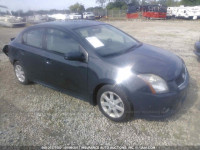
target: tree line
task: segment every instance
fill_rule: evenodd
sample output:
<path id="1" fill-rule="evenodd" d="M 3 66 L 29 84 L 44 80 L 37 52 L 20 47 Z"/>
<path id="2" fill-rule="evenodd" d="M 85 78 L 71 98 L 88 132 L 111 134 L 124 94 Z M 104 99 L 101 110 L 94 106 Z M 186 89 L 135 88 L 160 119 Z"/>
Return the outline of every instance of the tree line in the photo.
<path id="1" fill-rule="evenodd" d="M 187 6 L 195 6 L 200 5 L 200 0 L 96 0 L 96 4 L 97 2 L 99 5 L 99 7 L 91 7 L 87 9 L 84 8 L 84 5 L 77 3 L 69 7 L 71 12 L 76 12 L 80 13 L 84 11 L 97 11 L 105 9 L 110 10 L 126 10 L 129 4 L 137 6 L 144 5 L 156 5 L 158 4 L 169 7 L 178 6 L 182 5 Z"/>
<path id="2" fill-rule="evenodd" d="M 84 11 L 95 12 L 102 11 L 106 9 L 109 10 L 126 10 L 129 4 L 137 6 L 142 5 L 149 5 L 154 4 L 152 5 L 159 4 L 169 7 L 170 6 L 178 6 L 182 5 L 187 6 L 193 6 L 200 5 L 200 0 L 159 0 L 96 0 L 96 3 L 100 5 L 96 7 L 92 7 L 85 9 L 84 5 L 83 5 L 79 3 L 75 3 L 75 4 L 70 6 L 68 10 L 58 10 L 54 9 L 48 10 L 40 10 L 36 11 L 30 10 L 26 12 L 24 12 L 21 10 L 16 11 L 12 11 L 12 14 L 16 16 L 29 16 L 37 14 L 46 14 L 65 13 L 83 13 Z"/>
<path id="3" fill-rule="evenodd" d="M 152 5 L 159 4 L 169 7 L 172 6 L 178 6 L 182 5 L 187 6 L 195 6 L 200 5 L 200 0 L 96 0 L 96 2 L 100 4 L 101 7 L 105 6 L 108 9 L 124 9 L 126 8 L 128 4 L 137 5 L 135 6 L 142 5 L 149 5 L 154 4 Z"/>

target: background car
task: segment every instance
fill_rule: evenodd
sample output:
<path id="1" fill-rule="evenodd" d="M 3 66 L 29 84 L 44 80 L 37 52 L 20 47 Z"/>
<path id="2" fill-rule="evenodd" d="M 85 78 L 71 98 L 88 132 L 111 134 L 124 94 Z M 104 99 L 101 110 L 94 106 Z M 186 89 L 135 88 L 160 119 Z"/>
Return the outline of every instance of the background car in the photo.
<path id="1" fill-rule="evenodd" d="M 94 20 L 95 20 L 95 16 L 93 12 L 84 12 L 83 15 L 83 19 Z"/>
<path id="2" fill-rule="evenodd" d="M 21 26 L 25 26 L 26 24 L 26 20 L 25 18 L 13 16 L 10 10 L 5 6 L 0 5 L 0 26 L 13 27 Z"/>
<path id="3" fill-rule="evenodd" d="M 183 60 L 177 56 L 169 52 L 157 47 L 142 43 L 116 28 L 103 22 L 77 20 L 77 21 L 56 22 L 46 23 L 29 27 L 23 31 L 14 39 L 9 44 L 4 47 L 3 51 L 9 58 L 14 67 L 15 74 L 19 82 L 23 84 L 27 84 L 31 81 L 41 84 L 85 100 L 94 105 L 98 104 L 100 111 L 109 119 L 120 122 L 128 120 L 136 114 L 140 113 L 160 117 L 167 116 L 171 114 L 179 107 L 186 97 L 189 80 L 189 75 Z"/>
<path id="4" fill-rule="evenodd" d="M 69 19 L 82 19 L 82 15 L 77 13 L 72 13 L 69 15 Z"/>

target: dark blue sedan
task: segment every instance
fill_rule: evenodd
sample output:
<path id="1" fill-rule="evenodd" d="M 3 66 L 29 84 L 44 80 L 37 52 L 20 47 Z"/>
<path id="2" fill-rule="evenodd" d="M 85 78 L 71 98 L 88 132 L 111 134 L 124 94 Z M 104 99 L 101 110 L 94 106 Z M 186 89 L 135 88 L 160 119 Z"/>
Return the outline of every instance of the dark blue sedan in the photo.
<path id="1" fill-rule="evenodd" d="M 78 21 L 54 22 L 41 24 L 29 27 L 24 30 L 14 39 L 10 43 L 4 47 L 3 52 L 9 57 L 10 61 L 14 67 L 15 74 L 19 82 L 23 84 L 27 84 L 31 82 L 36 82 L 87 101 L 94 105 L 98 104 L 100 111 L 108 118 L 114 121 L 125 121 L 131 118 L 135 114 L 147 114 L 151 116 L 166 116 L 170 114 L 182 103 L 186 96 L 189 79 L 189 75 L 183 60 L 174 54 L 157 47 L 142 43 L 120 30 L 108 24 L 101 22 L 77 20 Z"/>

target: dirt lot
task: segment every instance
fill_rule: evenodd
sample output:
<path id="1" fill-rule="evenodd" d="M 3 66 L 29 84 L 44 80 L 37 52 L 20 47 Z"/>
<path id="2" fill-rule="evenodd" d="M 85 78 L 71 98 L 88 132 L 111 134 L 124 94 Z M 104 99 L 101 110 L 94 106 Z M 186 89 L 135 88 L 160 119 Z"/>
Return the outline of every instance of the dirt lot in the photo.
<path id="1" fill-rule="evenodd" d="M 112 146 L 116 145 L 120 146 L 147 145 L 154 145 L 158 146 L 167 145 L 200 145 L 200 93 L 200 62 L 197 57 L 193 54 L 194 46 L 194 42 L 198 40 L 200 36 L 200 21 L 114 21 L 109 23 L 121 29 L 135 37 L 141 41 L 150 44 L 158 46 L 173 52 L 183 58 L 191 76 L 188 96 L 180 111 L 171 117 L 162 121 L 150 120 L 143 118 L 138 118 L 126 123 L 115 123 L 106 119 L 99 111 L 97 107 L 93 107 L 87 103 L 37 84 L 25 86 L 18 83 L 14 75 L 13 68 L 6 57 L 0 53 L 0 145 L 19 145 L 28 146 L 32 145 L 37 146 L 52 145 L 56 146 L 77 145 L 103 145 Z M 7 43 L 11 37 L 15 37 L 23 28 L 0 28 L 0 47 Z"/>

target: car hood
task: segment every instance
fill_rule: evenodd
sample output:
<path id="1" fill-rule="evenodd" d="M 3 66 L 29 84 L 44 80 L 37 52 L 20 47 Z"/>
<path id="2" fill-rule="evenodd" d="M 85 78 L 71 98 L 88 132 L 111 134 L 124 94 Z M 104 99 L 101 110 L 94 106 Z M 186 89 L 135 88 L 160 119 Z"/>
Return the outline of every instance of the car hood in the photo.
<path id="1" fill-rule="evenodd" d="M 170 52 L 157 47 L 146 44 L 142 44 L 141 46 L 132 50 L 131 51 L 124 54 L 107 58 L 105 59 L 110 63 L 114 64 L 112 65 L 117 65 L 116 67 L 122 68 L 127 66 L 131 66 L 133 71 L 137 74 L 154 74 L 159 76 L 168 81 L 175 79 L 180 73 L 183 66 L 183 62 L 182 61 L 179 57 L 174 54 Z"/>

